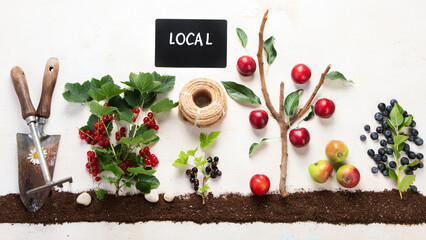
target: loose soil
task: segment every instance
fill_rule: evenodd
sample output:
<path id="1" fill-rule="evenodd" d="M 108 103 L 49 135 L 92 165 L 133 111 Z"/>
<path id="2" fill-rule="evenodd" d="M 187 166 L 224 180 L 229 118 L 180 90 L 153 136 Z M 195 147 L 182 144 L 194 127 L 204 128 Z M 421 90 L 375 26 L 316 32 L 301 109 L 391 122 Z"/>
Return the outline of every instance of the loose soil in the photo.
<path id="1" fill-rule="evenodd" d="M 426 197 L 421 194 L 404 193 L 402 201 L 396 190 L 380 192 L 350 192 L 342 191 L 334 192 L 328 191 L 300 192 L 294 193 L 284 199 L 275 194 L 262 197 L 244 196 L 237 194 L 227 194 L 214 198 L 210 195 L 205 206 L 202 203 L 200 197 L 194 194 L 177 197 L 172 204 L 165 202 L 161 196 L 159 202 L 154 204 L 146 201 L 141 194 L 137 195 L 116 197 L 108 194 L 103 200 L 97 200 L 94 193 L 90 193 L 93 199 L 91 204 L 87 207 L 76 203 L 77 194 L 61 192 L 53 192 L 41 209 L 34 213 L 27 212 L 18 194 L 11 194 L 0 197 L 0 223 L 31 223 L 54 224 L 68 222 L 107 222 L 130 223 L 150 221 L 189 221 L 201 224 L 222 222 L 245 223 L 249 222 L 288 223 L 306 221 L 337 224 L 358 224 L 380 223 L 403 224 L 421 224 L 426 222 Z"/>

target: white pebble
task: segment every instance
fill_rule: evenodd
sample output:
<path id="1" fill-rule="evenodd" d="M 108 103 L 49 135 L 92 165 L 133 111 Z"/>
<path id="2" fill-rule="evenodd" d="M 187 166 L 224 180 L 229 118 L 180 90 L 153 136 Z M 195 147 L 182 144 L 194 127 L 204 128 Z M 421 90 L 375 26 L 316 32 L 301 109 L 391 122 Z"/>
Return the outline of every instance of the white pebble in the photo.
<path id="1" fill-rule="evenodd" d="M 151 189 L 151 192 L 149 194 L 145 194 L 144 196 L 146 200 L 152 203 L 155 203 L 159 201 L 159 194 L 157 190 L 155 189 Z"/>
<path id="2" fill-rule="evenodd" d="M 77 200 L 77 203 L 87 206 L 91 203 L 91 196 L 86 192 L 81 193 L 79 196 L 78 195 L 76 202 Z"/>
<path id="3" fill-rule="evenodd" d="M 167 202 L 172 202 L 174 200 L 175 196 L 174 194 L 170 192 L 166 192 L 164 195 L 164 200 Z"/>

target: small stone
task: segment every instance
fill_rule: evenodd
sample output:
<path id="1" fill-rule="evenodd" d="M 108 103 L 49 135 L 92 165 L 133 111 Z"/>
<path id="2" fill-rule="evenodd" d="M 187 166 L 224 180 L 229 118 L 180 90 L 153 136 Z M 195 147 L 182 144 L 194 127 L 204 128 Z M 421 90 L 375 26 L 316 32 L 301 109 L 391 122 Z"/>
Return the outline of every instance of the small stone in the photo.
<path id="1" fill-rule="evenodd" d="M 91 203 L 91 196 L 86 192 L 84 192 L 80 194 L 77 198 L 77 200 L 76 198 L 77 203 L 87 206 Z"/>
<path id="2" fill-rule="evenodd" d="M 174 200 L 175 196 L 174 194 L 170 192 L 166 192 L 164 195 L 164 200 L 167 202 L 172 202 Z"/>
<path id="3" fill-rule="evenodd" d="M 157 203 L 159 200 L 159 194 L 157 190 L 155 189 L 151 189 L 151 192 L 148 194 L 146 194 L 144 195 L 146 200 L 149 202 L 153 203 Z"/>

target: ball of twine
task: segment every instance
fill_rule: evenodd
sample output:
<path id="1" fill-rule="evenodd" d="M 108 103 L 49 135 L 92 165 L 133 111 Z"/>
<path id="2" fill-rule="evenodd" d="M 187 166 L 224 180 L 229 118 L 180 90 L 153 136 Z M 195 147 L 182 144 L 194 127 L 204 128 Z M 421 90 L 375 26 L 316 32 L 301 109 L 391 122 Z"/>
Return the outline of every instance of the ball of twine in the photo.
<path id="1" fill-rule="evenodd" d="M 201 128 L 208 128 L 220 122 L 226 114 L 227 106 L 226 94 L 222 86 L 210 79 L 204 78 L 197 78 L 185 84 L 181 91 L 179 98 L 179 103 L 178 112 L 181 119 L 185 122 L 194 126 L 197 126 Z"/>

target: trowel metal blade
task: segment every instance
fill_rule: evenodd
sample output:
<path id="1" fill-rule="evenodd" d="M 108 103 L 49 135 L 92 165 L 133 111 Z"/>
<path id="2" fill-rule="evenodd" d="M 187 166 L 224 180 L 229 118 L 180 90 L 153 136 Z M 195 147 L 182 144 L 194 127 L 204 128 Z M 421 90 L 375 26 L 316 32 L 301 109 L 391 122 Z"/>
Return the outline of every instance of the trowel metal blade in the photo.
<path id="1" fill-rule="evenodd" d="M 23 203 L 30 212 L 34 212 L 41 208 L 50 193 L 50 189 L 35 193 L 30 195 L 26 194 L 27 191 L 45 184 L 45 181 L 41 170 L 40 165 L 31 134 L 27 134 L 17 133 L 18 159 L 18 172 L 20 196 Z M 60 139 L 60 135 L 48 135 L 40 137 L 40 141 L 44 152 L 51 176 L 53 176 L 57 153 Z"/>

